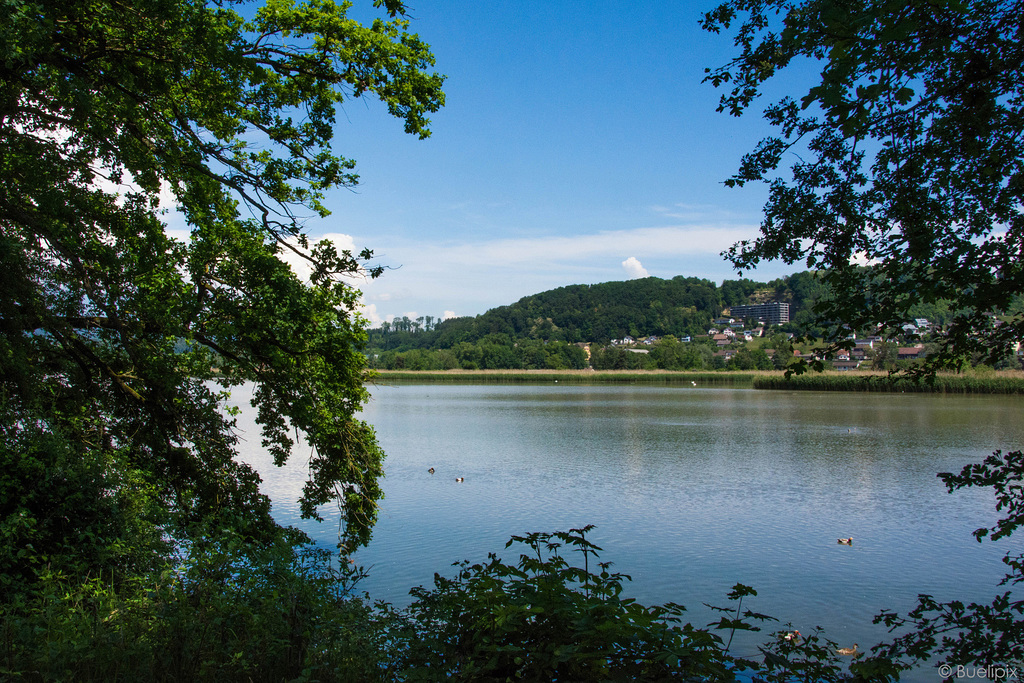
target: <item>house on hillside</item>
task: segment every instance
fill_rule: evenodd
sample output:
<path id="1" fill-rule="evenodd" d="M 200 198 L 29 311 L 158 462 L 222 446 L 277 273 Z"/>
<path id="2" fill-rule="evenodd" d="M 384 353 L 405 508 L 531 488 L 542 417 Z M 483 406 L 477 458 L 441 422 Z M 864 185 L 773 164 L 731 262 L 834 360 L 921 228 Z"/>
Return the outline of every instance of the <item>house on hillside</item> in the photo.
<path id="1" fill-rule="evenodd" d="M 897 352 L 897 358 L 900 360 L 916 359 L 924 356 L 924 350 L 922 345 L 916 345 L 911 347 L 898 347 Z"/>

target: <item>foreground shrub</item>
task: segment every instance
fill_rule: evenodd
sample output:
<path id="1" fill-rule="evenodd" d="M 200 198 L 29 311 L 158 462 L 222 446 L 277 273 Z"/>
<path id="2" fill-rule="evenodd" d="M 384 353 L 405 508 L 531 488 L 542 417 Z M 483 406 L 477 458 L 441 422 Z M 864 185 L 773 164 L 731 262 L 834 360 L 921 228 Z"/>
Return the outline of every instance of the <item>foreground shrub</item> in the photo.
<path id="1" fill-rule="evenodd" d="M 539 533 L 513 537 L 505 547 L 517 543 L 526 544 L 530 554 L 521 554 L 516 565 L 506 564 L 492 554 L 484 565 L 465 562 L 454 580 L 435 575 L 435 589 L 416 588 L 411 593 L 417 600 L 407 609 L 405 628 L 399 634 L 403 674 L 407 681 L 604 680 L 648 681 L 699 674 L 704 680 L 732 680 L 728 659 L 719 635 L 687 625 L 676 625 L 684 608 L 674 604 L 649 608 L 621 596 L 624 575 L 609 572 L 607 563 L 597 563 L 598 574 L 588 570 L 599 549 L 584 538 L 588 527 L 567 532 Z M 573 566 L 559 553 L 563 546 L 581 555 L 583 567 Z"/>
<path id="2" fill-rule="evenodd" d="M 336 565 L 328 551 L 281 538 L 277 543 L 263 546 L 247 542 L 226 530 L 197 547 L 192 547 L 179 567 L 147 580 L 137 579 L 116 589 L 99 578 L 77 583 L 59 575 L 40 576 L 36 597 L 5 604 L 0 613 L 0 678 L 29 680 L 266 681 L 299 680 L 356 681 L 391 680 L 381 657 L 385 651 L 377 614 L 351 591 L 357 576 L 346 564 Z"/>
<path id="3" fill-rule="evenodd" d="M 490 554 L 487 563 L 461 563 L 457 576 L 451 579 L 435 575 L 433 590 L 420 587 L 410 592 L 417 599 L 407 610 L 393 615 L 390 641 L 394 647 L 400 681 L 749 681 L 777 683 L 792 681 L 897 681 L 900 665 L 884 658 L 858 656 L 851 660 L 838 657 L 837 646 L 819 631 L 797 641 L 786 637 L 786 630 L 772 634 L 758 649 L 758 658 L 738 658 L 729 652 L 736 631 L 761 631 L 757 623 L 775 621 L 772 617 L 742 609 L 743 597 L 757 595 L 753 589 L 738 583 L 728 597 L 733 607 L 711 607 L 724 615 L 705 629 L 680 621 L 684 608 L 674 603 L 647 607 L 621 595 L 626 574 L 609 572 L 609 563 L 597 562 L 599 548 L 586 539 L 589 526 L 567 532 L 537 533 L 514 537 L 505 545 L 521 544 L 527 550 L 511 565 Z M 572 564 L 562 553 L 566 548 L 582 561 Z"/>
<path id="4" fill-rule="evenodd" d="M 713 608 L 723 616 L 705 629 L 681 622 L 680 605 L 644 606 L 621 595 L 627 575 L 611 572 L 609 563 L 598 561 L 599 548 L 586 539 L 589 528 L 512 537 L 506 548 L 518 543 L 527 549 L 512 565 L 491 554 L 486 563 L 462 563 L 455 579 L 435 575 L 434 589 L 413 588 L 414 603 L 402 611 L 383 604 L 371 607 L 352 593 L 361 572 L 334 561 L 330 552 L 303 544 L 301 535 L 289 531 L 270 544 L 259 544 L 227 529 L 192 535 L 204 541 L 190 546 L 177 567 L 154 578 L 72 580 L 58 572 L 39 574 L 34 591 L 0 602 L 0 678 L 20 680 L 417 681 L 751 681 L 755 683 L 895 681 L 910 667 L 937 667 L 936 672 L 1002 672 L 1024 660 L 1024 603 L 1008 589 L 989 604 L 941 603 L 926 595 L 906 617 L 885 611 L 875 619 L 900 634 L 850 659 L 840 657 L 835 644 L 818 631 L 794 639 L 784 630 L 772 634 L 751 656 L 737 657 L 729 651 L 735 631 L 754 631 L 773 618 L 743 609 L 743 598 L 757 593 L 740 584 L 728 596 L 735 606 Z M 977 530 L 978 540 L 1008 538 L 1024 523 L 1024 454 L 997 452 L 957 474 L 940 474 L 948 488 L 992 487 L 1002 517 L 994 526 Z M 1024 560 L 1017 545 L 1006 554 L 1005 586 L 1024 584 Z"/>

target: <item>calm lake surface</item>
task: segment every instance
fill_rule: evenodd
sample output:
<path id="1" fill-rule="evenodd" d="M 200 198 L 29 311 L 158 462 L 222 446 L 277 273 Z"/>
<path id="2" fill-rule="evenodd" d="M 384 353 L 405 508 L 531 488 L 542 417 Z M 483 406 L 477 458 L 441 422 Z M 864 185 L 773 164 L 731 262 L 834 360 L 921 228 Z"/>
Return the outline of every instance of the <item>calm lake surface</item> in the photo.
<path id="1" fill-rule="evenodd" d="M 716 618 L 702 603 L 728 605 L 725 595 L 736 582 L 753 586 L 760 593 L 743 606 L 781 619 L 770 631 L 790 622 L 806 634 L 817 625 L 842 646 L 858 642 L 863 650 L 887 636 L 870 618 L 885 607 L 906 612 L 923 592 L 941 599 L 989 599 L 1005 569 L 1000 560 L 1020 539 L 978 544 L 970 532 L 997 519 L 991 490 L 947 493 L 935 473 L 955 470 L 998 449 L 1017 450 L 1024 442 L 1024 400 L 1015 397 L 854 394 L 697 387 L 541 385 L 454 385 L 397 383 L 375 387 L 363 417 L 374 425 L 387 456 L 382 507 L 372 543 L 354 557 L 371 572 L 361 587 L 374 598 L 405 605 L 410 587 L 431 584 L 434 572 L 454 575 L 453 561 L 485 559 L 488 552 L 517 557 L 503 546 L 511 535 L 597 525 L 591 536 L 615 569 L 633 576 L 626 593 L 645 603 L 676 602 L 687 606 L 690 621 L 703 625 Z M 279 471 L 259 449 L 256 432 L 247 430 L 249 447 L 242 456 L 260 469 L 279 521 L 300 526 L 328 547 L 337 542 L 337 512 L 326 506 L 324 525 L 300 521 L 295 503 L 305 473 L 301 463 Z M 853 536 L 853 546 L 838 546 L 836 538 Z M 918 680 L 938 680 L 933 670 Z"/>

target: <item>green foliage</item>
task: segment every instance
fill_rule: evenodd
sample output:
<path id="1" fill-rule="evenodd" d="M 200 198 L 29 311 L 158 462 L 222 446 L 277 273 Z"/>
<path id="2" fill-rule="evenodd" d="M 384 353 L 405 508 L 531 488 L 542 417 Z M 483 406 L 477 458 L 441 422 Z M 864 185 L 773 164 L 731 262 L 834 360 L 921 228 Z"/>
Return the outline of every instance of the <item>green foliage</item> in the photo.
<path id="1" fill-rule="evenodd" d="M 748 279 L 742 279 L 740 280 L 727 280 L 723 282 L 721 289 L 722 304 L 726 307 L 745 304 L 749 302 L 751 295 L 764 287 L 762 283 L 755 282 Z"/>
<path id="2" fill-rule="evenodd" d="M 656 360 L 647 354 L 634 352 L 626 349 L 614 347 L 592 348 L 591 355 L 591 366 L 596 370 L 635 370 L 654 369 L 658 366 Z"/>
<path id="3" fill-rule="evenodd" d="M 202 542 L 188 548 L 174 567 L 146 578 L 137 577 L 117 585 L 105 576 L 76 583 L 54 575 L 43 576 L 33 597 L 0 606 L 0 676 L 20 680 L 406 681 L 605 680 L 611 681 L 736 680 L 788 681 L 797 674 L 814 681 L 888 680 L 885 676 L 847 673 L 835 652 L 835 644 L 817 633 L 797 643 L 775 633 L 756 659 L 735 658 L 728 650 L 736 631 L 756 632 L 772 618 L 743 608 L 744 598 L 757 595 L 752 588 L 738 584 L 728 596 L 735 605 L 716 608 L 724 617 L 704 629 L 681 621 L 684 608 L 678 605 L 645 606 L 621 594 L 628 578 L 598 559 L 600 548 L 586 539 L 590 526 L 565 532 L 527 534 L 508 541 L 526 548 L 513 565 L 491 555 L 484 564 L 461 563 L 455 579 L 436 576 L 434 589 L 414 588 L 412 606 L 400 611 L 382 603 L 372 608 L 352 593 L 362 573 L 345 563 L 335 566 L 328 551 L 301 544 L 291 531 L 260 547 L 231 530 L 205 529 Z M 878 658 L 852 663 L 850 671 L 890 671 L 888 660 Z"/>
<path id="4" fill-rule="evenodd" d="M 389 681 L 379 618 L 364 603 L 350 594 L 357 575 L 347 565 L 335 566 L 326 550 L 299 546 L 284 534 L 276 542 L 259 548 L 230 530 L 207 532 L 201 545 L 193 546 L 178 565 L 146 579 L 135 575 L 126 582 L 111 582 L 106 575 L 77 583 L 52 575 L 43 576 L 32 599 L 0 607 L 0 675 L 15 680 L 155 680 L 278 681 L 282 680 Z"/>
<path id="5" fill-rule="evenodd" d="M 731 370 L 770 370 L 774 368 L 772 362 L 764 349 L 751 349 L 746 347 L 741 349 L 727 362 L 726 367 Z"/>
<path id="6" fill-rule="evenodd" d="M 876 622 L 886 624 L 891 630 L 907 629 L 906 633 L 876 650 L 887 658 L 902 657 L 914 663 L 937 657 L 949 665 L 979 668 L 1004 666 L 1024 660 L 1024 600 L 1016 599 L 1010 590 L 997 595 L 989 604 L 972 603 L 966 604 L 960 601 L 939 602 L 930 595 L 920 595 L 917 607 L 904 617 L 892 612 L 885 612 L 876 617 Z M 1024 524 L 1024 452 L 996 452 L 983 462 L 966 466 L 958 474 L 944 473 L 939 475 L 950 491 L 971 487 L 991 487 L 995 493 L 996 508 L 1004 514 L 991 528 L 980 528 L 974 532 L 978 541 L 988 538 L 994 541 L 1007 537 Z M 1024 555 L 1010 550 L 1002 560 L 1009 568 L 1001 584 L 1010 586 L 1024 584 Z"/>
<path id="7" fill-rule="evenodd" d="M 791 681 L 895 681 L 903 665 L 883 657 L 856 657 L 848 667 L 837 653 L 835 644 L 819 631 L 794 641 L 781 630 L 760 648 L 761 658 L 737 658 L 728 651 L 736 631 L 757 632 L 774 618 L 743 608 L 744 597 L 756 596 L 756 590 L 738 583 L 727 596 L 734 605 L 710 608 L 724 615 L 705 629 L 680 620 L 685 608 L 672 603 L 646 607 L 621 595 L 628 576 L 610 571 L 610 564 L 598 561 L 600 548 L 586 539 L 590 526 L 569 531 L 515 536 L 505 545 L 522 544 L 525 550 L 513 565 L 491 554 L 485 563 L 460 562 L 458 575 L 451 579 L 435 575 L 434 589 L 414 588 L 414 603 L 404 611 L 391 614 L 389 637 L 400 659 L 397 681 L 428 681 L 595 680 L 608 681 L 725 681 L 748 680 L 776 683 Z"/>
<path id="8" fill-rule="evenodd" d="M 627 371 L 553 371 L 543 372 L 521 371 L 486 371 L 478 373 L 444 372 L 394 371 L 380 375 L 387 380 L 406 380 L 445 383 L 531 384 L 556 382 L 591 385 L 610 384 L 690 385 L 694 382 L 702 385 L 717 386 L 751 386 L 755 374 L 738 372 L 722 373 L 713 372 Z"/>
<path id="9" fill-rule="evenodd" d="M 678 370 L 696 370 L 710 368 L 713 351 L 711 347 L 705 344 L 683 343 L 671 336 L 667 336 L 657 342 L 651 352 L 652 359 L 659 369 L 678 371 Z"/>
<path id="10" fill-rule="evenodd" d="M 741 270 L 774 258 L 820 270 L 829 291 L 812 309 L 834 350 L 848 345 L 847 332 L 880 324 L 891 341 L 899 340 L 901 323 L 921 314 L 946 327 L 929 354 L 925 383 L 905 380 L 823 377 L 762 381 L 825 388 L 1019 392 L 1021 382 L 1002 378 L 935 376 L 937 368 L 963 369 L 970 361 L 1003 365 L 1024 336 L 1024 317 L 1018 303 L 1024 291 L 1024 214 L 1024 97 L 1024 46 L 1019 22 L 1024 6 L 1019 0 L 910 1 L 897 3 L 842 3 L 829 0 L 728 0 L 704 16 L 703 27 L 714 32 L 733 29 L 738 55 L 721 68 L 707 70 L 707 82 L 728 88 L 718 107 L 738 116 L 752 104 L 768 80 L 791 65 L 812 61 L 808 86 L 768 106 L 764 115 L 777 131 L 744 157 L 729 186 L 764 180 L 770 188 L 760 237 L 734 245 L 725 255 Z M 883 656 L 919 662 L 935 656 L 951 666 L 1000 666 L 1022 661 L 1022 603 L 1007 592 L 988 604 L 941 603 L 926 595 L 906 618 L 887 613 L 878 620 L 910 631 L 876 650 Z M 999 508 L 1010 513 L 997 526 L 976 535 L 1007 536 L 1020 525 L 1022 456 L 1020 450 L 942 477 L 949 488 L 994 486 Z M 1020 556 L 1006 555 L 1006 584 L 1024 582 Z M 892 346 L 881 346 L 873 360 L 878 367 L 901 369 Z M 776 175 L 793 158 L 789 180 Z"/>
<path id="11" fill-rule="evenodd" d="M 768 258 L 820 269 L 833 294 L 814 309 L 835 343 L 842 343 L 846 330 L 882 324 L 891 335 L 922 306 L 940 306 L 951 311 L 942 347 L 932 360 L 936 367 L 957 367 L 975 352 L 995 363 L 1024 336 L 1024 319 L 1014 306 L 1024 289 L 1024 263 L 1019 250 L 1024 231 L 1024 166 L 1022 48 L 1019 19 L 1024 8 L 1019 0 L 967 0 L 963 2 L 839 3 L 829 0 L 729 0 L 705 15 L 703 26 L 710 31 L 734 30 L 738 55 L 722 67 L 707 70 L 706 82 L 727 87 L 718 107 L 738 116 L 752 104 L 768 80 L 791 65 L 812 62 L 812 68 L 788 75 L 814 74 L 806 85 L 766 108 L 765 117 L 777 130 L 746 156 L 728 186 L 765 181 L 770 193 L 759 238 L 734 245 L 725 255 L 742 271 Z M 1003 316 L 1002 327 L 987 325 L 989 311 Z M 792 158 L 790 180 L 776 174 Z"/>
<path id="12" fill-rule="evenodd" d="M 235 460 L 236 434 L 220 406 L 229 388 L 251 381 L 264 443 L 280 465 L 290 456 L 293 430 L 302 430 L 313 451 L 301 503 L 304 516 L 315 517 L 317 506 L 341 498 L 348 544 L 366 542 L 374 518 L 382 456 L 371 428 L 354 417 L 366 399 L 363 321 L 355 311 L 358 293 L 339 278 L 360 269 L 370 254 L 339 253 L 329 242 L 310 246 L 302 230 L 304 211 L 324 216 L 323 191 L 356 183 L 353 163 L 331 150 L 336 105 L 353 97 L 375 96 L 417 136 L 428 135 L 426 116 L 444 101 L 429 49 L 407 30 L 401 2 L 387 1 L 380 17 L 365 26 L 347 17 L 349 7 L 326 0 L 270 0 L 263 6 L 184 0 L 124 3 L 97 2 L 6 2 L 0 27 L 0 318 L 0 525 L 3 602 L 50 575 L 72 582 L 113 575 L 115 585 L 148 571 L 205 523 L 228 524 L 252 542 L 269 542 L 277 533 L 255 471 Z M 192 234 L 187 242 L 168 236 L 161 220 L 160 195 L 172 195 Z M 301 280 L 280 257 L 285 249 L 311 272 Z"/>
<path id="13" fill-rule="evenodd" d="M 165 515 L 155 503 L 157 489 L 122 450 L 100 454 L 32 425 L 10 425 L 7 431 L 5 447 L 0 452 L 0 595 L 16 595 L 33 584 L 41 572 L 83 574 L 100 566 L 119 573 L 145 572 L 154 568 L 156 559 L 168 549 L 159 529 Z"/>
<path id="14" fill-rule="evenodd" d="M 460 318 L 424 324 L 402 317 L 370 331 L 369 350 L 372 368 L 393 370 L 580 369 L 588 365 L 584 352 L 571 343 L 592 342 L 589 365 L 598 370 L 620 370 L 771 369 L 772 363 L 752 349 L 734 362 L 714 364 L 712 347 L 678 343 L 678 338 L 704 336 L 725 304 L 751 303 L 752 297 L 788 303 L 797 321 L 783 328 L 807 335 L 821 332 L 810 310 L 819 299 L 827 296 L 828 290 L 816 273 L 799 273 L 767 283 L 745 280 L 724 282 L 719 290 L 712 282 L 679 276 L 670 280 L 652 278 L 587 286 L 575 285 L 537 294 L 472 318 Z M 635 337 L 657 336 L 662 338 L 646 356 L 606 346 L 609 341 L 629 335 Z"/>
<path id="15" fill-rule="evenodd" d="M 461 342 L 450 349 L 429 350 L 415 349 L 401 352 L 389 351 L 373 354 L 370 361 L 371 367 L 387 370 L 429 371 L 457 369 L 478 370 L 516 369 L 529 370 L 545 369 L 558 370 L 578 370 L 587 367 L 586 352 L 578 346 L 559 341 L 545 342 L 538 340 L 525 340 L 514 343 L 506 337 L 496 341 L 490 338 L 476 344 Z"/>
<path id="16" fill-rule="evenodd" d="M 416 599 L 405 613 L 406 627 L 400 634 L 403 681 L 601 680 L 616 681 L 695 680 L 734 680 L 721 638 L 710 631 L 677 624 L 683 607 L 672 604 L 647 608 L 621 595 L 625 575 L 609 571 L 609 565 L 597 561 L 598 548 L 585 538 L 591 527 L 564 532 L 531 534 L 512 538 L 506 546 L 521 542 L 527 548 L 515 564 L 507 564 L 492 554 L 483 564 L 462 563 L 456 579 L 435 576 L 435 589 L 416 588 L 411 592 Z M 571 563 L 561 552 L 577 553 L 581 563 Z"/>

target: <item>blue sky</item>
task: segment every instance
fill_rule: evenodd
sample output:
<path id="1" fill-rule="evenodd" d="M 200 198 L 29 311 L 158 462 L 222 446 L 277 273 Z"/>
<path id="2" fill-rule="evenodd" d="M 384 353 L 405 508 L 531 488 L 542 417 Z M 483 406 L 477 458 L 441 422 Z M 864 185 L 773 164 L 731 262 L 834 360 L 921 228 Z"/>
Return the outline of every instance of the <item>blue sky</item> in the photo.
<path id="1" fill-rule="evenodd" d="M 766 193 L 764 187 L 726 188 L 721 183 L 736 170 L 741 156 L 770 131 L 760 115 L 763 104 L 740 119 L 715 111 L 719 92 L 702 82 L 705 67 L 723 65 L 733 50 L 730 37 L 702 32 L 697 21 L 714 2 L 498 2 L 451 0 L 411 0 L 412 27 L 434 50 L 438 71 L 446 75 L 446 106 L 432 117 L 432 137 L 423 142 L 405 133 L 377 102 L 347 102 L 339 117 L 336 152 L 357 160 L 361 183 L 355 191 L 338 191 L 329 196 L 330 218 L 307 225 L 312 237 L 328 236 L 357 248 L 371 247 L 387 270 L 378 280 L 355 283 L 363 291 L 367 316 L 375 323 L 395 317 L 474 315 L 540 291 L 573 284 L 623 280 L 646 274 L 666 278 L 681 275 L 721 280 L 738 277 L 718 254 L 736 240 L 755 235 Z M 769 280 L 800 268 L 771 263 L 748 276 Z"/>

